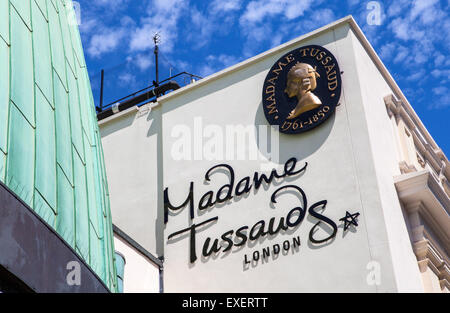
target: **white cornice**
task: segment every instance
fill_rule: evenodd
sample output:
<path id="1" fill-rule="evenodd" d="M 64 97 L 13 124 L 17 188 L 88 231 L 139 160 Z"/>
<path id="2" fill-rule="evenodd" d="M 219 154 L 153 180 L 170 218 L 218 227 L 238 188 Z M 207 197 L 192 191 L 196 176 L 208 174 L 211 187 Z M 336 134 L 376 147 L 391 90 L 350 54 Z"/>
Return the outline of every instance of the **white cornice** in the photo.
<path id="1" fill-rule="evenodd" d="M 411 213 L 418 212 L 420 215 L 431 228 L 438 237 L 439 241 L 442 245 L 442 248 L 447 257 L 450 250 L 450 218 L 449 214 L 450 206 L 450 199 L 430 172 L 426 170 L 419 172 L 415 172 L 401 175 L 394 178 L 395 186 L 397 190 L 399 198 L 408 212 Z"/>
<path id="2" fill-rule="evenodd" d="M 449 289 L 450 281 L 449 260 L 448 253 L 448 238 L 445 244 L 446 236 L 441 228 L 446 226 L 437 224 L 438 222 L 431 216 L 429 207 L 424 202 L 413 199 L 406 199 L 404 194 L 402 202 L 406 202 L 405 208 L 409 222 L 411 234 L 412 246 L 418 262 L 419 269 L 423 273 L 430 269 L 436 276 L 439 280 L 440 286 L 443 291 L 445 288 Z M 423 184 L 424 180 L 423 174 L 419 182 L 409 185 L 410 188 L 413 187 L 409 192 L 418 192 L 419 185 Z"/>
<path id="3" fill-rule="evenodd" d="M 441 289 L 445 287 L 449 290 L 450 282 L 450 278 L 449 261 L 447 257 L 436 250 L 435 246 L 425 237 L 423 240 L 413 243 L 413 249 L 415 254 L 418 261 L 419 268 L 421 272 L 425 272 L 428 268 L 432 270 L 437 277 L 438 277 Z"/>
<path id="4" fill-rule="evenodd" d="M 113 120 L 115 120 L 126 115 L 128 115 L 131 113 L 135 113 L 139 111 L 139 109 L 136 105 L 125 110 L 112 115 L 99 121 L 98 120 L 98 125 L 101 126 L 102 126 L 108 123 Z"/>

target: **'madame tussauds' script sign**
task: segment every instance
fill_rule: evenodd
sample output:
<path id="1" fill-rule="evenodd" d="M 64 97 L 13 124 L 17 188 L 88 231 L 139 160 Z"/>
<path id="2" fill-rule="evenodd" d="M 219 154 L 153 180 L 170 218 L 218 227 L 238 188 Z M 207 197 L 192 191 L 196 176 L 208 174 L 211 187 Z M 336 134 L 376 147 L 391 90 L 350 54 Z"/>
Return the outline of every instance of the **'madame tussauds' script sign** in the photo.
<path id="1" fill-rule="evenodd" d="M 208 237 L 203 243 L 201 252 L 204 257 L 217 253 L 230 251 L 234 247 L 240 247 L 249 242 L 255 242 L 262 237 L 275 235 L 280 232 L 296 228 L 301 224 L 307 214 L 318 220 L 309 231 L 309 239 L 312 244 L 319 244 L 327 241 L 335 237 L 338 229 L 336 222 L 324 215 L 324 210 L 327 204 L 327 200 L 323 200 L 310 204 L 303 189 L 293 184 L 288 184 L 275 189 L 270 198 L 270 202 L 276 204 L 278 198 L 287 190 L 298 194 L 299 203 L 286 210 L 286 216 L 279 218 L 273 217 L 268 220 L 258 220 L 256 215 L 254 225 L 230 225 L 231 229 L 215 238 Z M 168 223 L 169 215 L 175 214 L 184 208 L 189 207 L 190 220 L 194 220 L 196 212 L 212 209 L 215 205 L 223 203 L 248 193 L 253 189 L 257 190 L 263 185 L 269 185 L 275 180 L 299 175 L 307 170 L 308 162 L 301 166 L 297 166 L 297 158 L 288 159 L 281 174 L 274 168 L 269 176 L 256 172 L 251 176 L 244 177 L 237 182 L 233 168 L 227 164 L 219 164 L 209 169 L 205 175 L 205 181 L 210 183 L 212 175 L 227 172 L 230 182 L 222 186 L 216 191 L 208 191 L 196 202 L 194 195 L 195 184 L 191 182 L 184 202 L 178 205 L 173 204 L 169 198 L 169 188 L 164 189 L 164 223 Z M 196 238 L 197 230 L 205 225 L 219 221 L 219 216 L 215 216 L 197 223 L 193 223 L 188 227 L 175 232 L 168 236 L 168 241 L 180 235 L 189 234 L 190 256 L 190 262 L 194 263 L 197 259 L 197 242 Z M 345 230 L 352 224 L 357 226 L 356 219 L 358 213 L 349 216 L 353 221 L 349 221 L 346 213 L 346 217 L 340 220 L 345 221 Z M 323 222 L 330 231 L 325 235 L 316 235 L 316 229 Z M 300 237 L 292 240 L 293 245 L 300 245 Z M 246 254 L 243 262 L 248 262 Z M 276 246 L 280 247 L 276 244 L 273 249 L 275 254 Z M 286 250 L 286 241 L 283 245 Z"/>
<path id="2" fill-rule="evenodd" d="M 267 75 L 263 89 L 263 107 L 266 118 L 271 125 L 278 125 L 280 132 L 288 134 L 295 134 L 307 131 L 321 124 L 334 112 L 339 100 L 341 92 L 341 75 L 338 64 L 334 56 L 325 48 L 315 45 L 311 45 L 296 49 L 282 56 L 273 66 Z"/>

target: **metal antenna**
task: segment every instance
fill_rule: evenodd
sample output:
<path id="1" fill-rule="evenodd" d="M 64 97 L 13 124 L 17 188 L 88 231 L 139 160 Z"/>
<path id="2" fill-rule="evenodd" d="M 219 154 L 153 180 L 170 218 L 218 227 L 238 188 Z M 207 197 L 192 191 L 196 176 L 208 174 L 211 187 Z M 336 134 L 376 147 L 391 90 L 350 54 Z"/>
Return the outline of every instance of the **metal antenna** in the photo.
<path id="1" fill-rule="evenodd" d="M 155 56 L 156 72 L 156 79 L 154 83 L 156 83 L 155 86 L 156 88 L 159 84 L 159 66 L 158 61 L 159 51 L 158 44 L 160 43 L 161 39 L 160 35 L 157 33 L 156 33 L 153 38 L 154 43 L 155 45 L 154 52 Z"/>

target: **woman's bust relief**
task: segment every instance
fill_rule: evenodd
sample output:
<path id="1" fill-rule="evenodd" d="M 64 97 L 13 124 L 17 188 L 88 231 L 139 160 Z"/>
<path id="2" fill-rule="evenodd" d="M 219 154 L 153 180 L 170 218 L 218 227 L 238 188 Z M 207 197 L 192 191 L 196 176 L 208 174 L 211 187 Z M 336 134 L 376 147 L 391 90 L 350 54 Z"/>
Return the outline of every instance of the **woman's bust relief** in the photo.
<path id="1" fill-rule="evenodd" d="M 319 107 L 322 103 L 320 99 L 312 92 L 316 89 L 317 85 L 316 79 L 321 77 L 311 65 L 304 63 L 297 63 L 292 67 L 288 73 L 287 86 L 285 91 L 291 99 L 294 95 L 298 100 L 297 106 L 291 111 L 287 119 L 293 119 L 305 112 Z"/>

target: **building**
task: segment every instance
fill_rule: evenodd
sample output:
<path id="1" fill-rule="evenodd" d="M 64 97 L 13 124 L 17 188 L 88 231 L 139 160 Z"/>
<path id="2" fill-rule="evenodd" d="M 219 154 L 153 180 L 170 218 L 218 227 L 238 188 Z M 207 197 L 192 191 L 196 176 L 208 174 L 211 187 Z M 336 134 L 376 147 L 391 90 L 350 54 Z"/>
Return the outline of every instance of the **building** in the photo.
<path id="1" fill-rule="evenodd" d="M 142 106 L 133 106 L 123 111 L 112 109 L 114 114 L 99 121 L 110 191 L 113 222 L 120 230 L 115 239 L 127 243 L 127 251 L 117 245 L 125 260 L 139 258 L 143 260 L 138 270 L 126 262 L 123 278 L 124 291 L 135 283 L 126 273 L 144 270 L 162 273 L 162 282 L 153 278 L 154 285 L 138 286 L 140 291 L 162 289 L 166 292 L 449 292 L 450 206 L 449 161 L 430 135 L 352 17 L 346 17 L 222 71 L 170 93 Z"/>
<path id="2" fill-rule="evenodd" d="M 115 265 L 113 236 L 107 183 L 100 138 L 88 75 L 73 7 L 71 0 L 0 0 L 0 252 L 0 292 L 16 291 L 47 292 L 117 292 L 118 288 Z"/>

